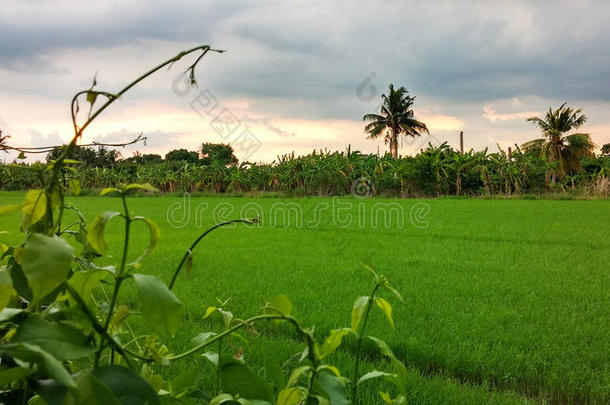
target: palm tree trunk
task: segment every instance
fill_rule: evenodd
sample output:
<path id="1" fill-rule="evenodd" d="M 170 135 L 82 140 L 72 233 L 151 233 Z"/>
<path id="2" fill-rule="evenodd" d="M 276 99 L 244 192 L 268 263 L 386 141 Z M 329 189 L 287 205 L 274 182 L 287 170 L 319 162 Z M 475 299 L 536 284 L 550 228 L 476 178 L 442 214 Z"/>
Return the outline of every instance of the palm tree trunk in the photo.
<path id="1" fill-rule="evenodd" d="M 393 158 L 398 158 L 398 133 L 396 129 L 392 129 L 391 137 L 390 142 L 390 153 Z"/>

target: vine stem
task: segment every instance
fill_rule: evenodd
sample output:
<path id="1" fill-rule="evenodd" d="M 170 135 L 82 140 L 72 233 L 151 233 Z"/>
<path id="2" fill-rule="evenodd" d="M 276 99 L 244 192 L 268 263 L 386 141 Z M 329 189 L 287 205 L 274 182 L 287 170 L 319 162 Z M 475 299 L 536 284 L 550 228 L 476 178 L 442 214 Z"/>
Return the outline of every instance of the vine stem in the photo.
<path id="1" fill-rule="evenodd" d="M 167 357 L 166 360 L 177 360 L 190 355 L 204 348 L 249 324 L 263 320 L 284 320 L 294 325 L 297 330 L 307 336 L 309 336 L 302 328 L 297 319 L 291 316 L 267 314 L 257 315 L 238 323 L 232 327 L 202 343 L 182 353 Z M 310 353 L 310 358 L 316 354 Z M 308 338 L 308 344 L 310 344 L 310 337 Z"/>
<path id="2" fill-rule="evenodd" d="M 94 329 L 107 340 L 110 345 L 124 358 L 130 368 L 134 370 L 134 366 L 129 358 L 126 350 L 110 336 L 106 329 L 100 324 L 83 299 L 80 295 L 69 283 L 65 283 L 65 288 L 80 306 L 84 313 L 90 320 Z M 139 357 L 138 355 L 133 357 Z M 133 355 L 135 353 L 130 353 Z"/>
<path id="3" fill-rule="evenodd" d="M 382 286 L 378 281 L 374 286 L 372 293 L 367 302 L 367 306 L 365 310 L 364 317 L 362 322 L 362 326 L 358 334 L 357 346 L 355 354 L 355 359 L 354 372 L 352 380 L 352 399 L 353 405 L 358 405 L 358 401 L 357 394 L 358 386 L 357 386 L 359 371 L 360 355 L 362 343 L 364 339 L 364 334 L 370 311 L 378 289 Z"/>
<path id="4" fill-rule="evenodd" d="M 171 290 L 176 282 L 178 275 L 181 269 L 192 252 L 203 238 L 208 234 L 218 228 L 229 225 L 235 223 L 243 223 L 250 224 L 254 223 L 254 220 L 246 219 L 237 219 L 220 223 L 208 229 L 199 236 L 185 253 L 173 274 L 173 275 L 167 287 Z"/>
<path id="5" fill-rule="evenodd" d="M 123 192 L 121 196 L 124 210 L 125 228 L 123 251 L 120 268 L 115 279 L 115 283 L 111 300 L 107 316 L 103 326 L 104 330 L 107 331 L 109 327 L 113 314 L 122 282 L 125 280 L 124 274 L 127 257 L 130 238 L 130 228 L 132 220 L 130 216 L 126 200 L 126 196 Z M 95 357 L 95 366 L 98 366 L 105 344 L 104 340 L 101 340 Z"/>

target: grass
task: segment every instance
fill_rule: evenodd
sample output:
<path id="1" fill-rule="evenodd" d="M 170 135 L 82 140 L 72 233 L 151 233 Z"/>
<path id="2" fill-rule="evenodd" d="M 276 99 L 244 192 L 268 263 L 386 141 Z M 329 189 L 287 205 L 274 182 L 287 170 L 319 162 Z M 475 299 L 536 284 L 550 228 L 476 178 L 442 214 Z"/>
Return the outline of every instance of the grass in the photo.
<path id="1" fill-rule="evenodd" d="M 479 200 L 406 200 L 305 198 L 289 200 L 261 198 L 192 198 L 186 210 L 181 209 L 182 197 L 131 198 L 131 214 L 148 216 L 160 225 L 163 239 L 154 255 L 146 259 L 142 271 L 155 274 L 167 281 L 186 248 L 203 230 L 219 219 L 262 214 L 262 226 L 218 230 L 208 236 L 194 253 L 194 266 L 189 277 L 180 276 L 175 290 L 184 303 L 188 316 L 180 333 L 168 344 L 174 352 L 187 347 L 190 338 L 209 325 L 201 320 L 207 306 L 215 304 L 215 298 L 231 298 L 229 308 L 242 317 L 254 313 L 264 299 L 284 292 L 293 302 L 296 316 L 306 325 L 315 325 L 319 338 L 333 328 L 348 326 L 351 306 L 357 295 L 368 295 L 371 285 L 370 275 L 361 268 L 362 261 L 388 277 L 406 298 L 403 305 L 386 296 L 393 304 L 396 330 L 389 329 L 380 313 L 373 313 L 368 334 L 385 339 L 410 368 L 411 403 L 521 403 L 527 400 L 556 403 L 608 403 L 610 399 L 610 289 L 608 223 L 610 207 L 607 201 Z M 260 368 L 269 350 L 288 360 L 301 346 L 288 329 L 267 328 L 245 349 L 248 362 Z M 80 197 L 71 200 L 90 219 L 103 210 L 120 210 L 119 198 Z M 402 209 L 405 219 L 401 227 L 394 218 L 390 226 L 371 222 L 371 212 L 389 212 L 390 206 L 378 207 L 377 203 L 394 204 L 394 213 Z M 122 236 L 120 221 L 109 225 L 107 239 L 116 260 Z M 346 352 L 339 352 L 330 360 L 348 373 L 352 360 Z M 287 203 L 293 215 L 302 210 L 303 226 L 282 216 L 279 204 Z M 1 230 L 17 229 L 19 214 L 0 217 Z M 168 223 L 167 211 L 172 209 L 176 220 L 184 210 L 191 214 L 175 228 Z M 23 193 L 0 193 L 0 204 L 16 203 L 22 199 Z M 365 368 L 388 367 L 369 349 Z M 0 234 L 1 243 L 17 243 L 23 237 L 17 233 Z M 371 385 L 364 403 L 380 403 Z M 143 240 L 134 243 L 134 255 L 145 245 Z M 351 213 L 352 224 L 344 222 Z M 145 233 L 143 226 L 134 232 Z"/>

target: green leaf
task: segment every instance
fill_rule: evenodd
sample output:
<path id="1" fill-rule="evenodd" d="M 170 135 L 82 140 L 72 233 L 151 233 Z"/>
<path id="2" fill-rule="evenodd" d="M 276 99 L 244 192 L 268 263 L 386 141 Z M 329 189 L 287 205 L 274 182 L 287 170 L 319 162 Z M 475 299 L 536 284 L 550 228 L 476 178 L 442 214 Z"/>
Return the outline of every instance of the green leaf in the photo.
<path id="1" fill-rule="evenodd" d="M 201 375 L 199 370 L 195 368 L 191 368 L 186 370 L 185 370 L 171 380 L 169 382 L 170 392 L 172 396 L 177 397 L 181 397 L 185 394 L 197 388 L 197 383 L 200 376 Z"/>
<path id="2" fill-rule="evenodd" d="M 302 387 L 289 387 L 291 388 L 286 388 L 279 392 L 278 396 L 277 405 L 298 405 L 303 403 L 307 396 L 307 390 Z"/>
<path id="3" fill-rule="evenodd" d="M 88 338 L 79 330 L 70 326 L 58 323 L 46 322 L 39 314 L 32 314 L 23 322 L 19 326 L 15 334 L 11 339 L 11 343 L 25 343 L 37 346 L 62 361 L 78 359 L 93 353 L 94 349 L 88 343 Z"/>
<path id="4" fill-rule="evenodd" d="M 392 316 L 392 308 L 389 302 L 384 299 L 380 297 L 376 297 L 375 300 L 377 305 L 382 311 L 385 315 L 391 327 L 394 328 L 394 322 Z"/>
<path id="5" fill-rule="evenodd" d="M 380 280 L 379 276 L 378 275 L 371 267 L 366 264 L 362 263 L 362 266 L 374 276 L 376 282 L 379 282 Z"/>
<path id="6" fill-rule="evenodd" d="M 386 281 L 383 285 L 389 291 L 397 297 L 400 301 L 404 303 L 404 300 L 402 296 L 390 283 Z"/>
<path id="7" fill-rule="evenodd" d="M 150 235 L 150 239 L 149 244 L 146 249 L 144 253 L 137 259 L 132 264 L 136 263 L 140 261 L 145 257 L 152 253 L 156 247 L 160 238 L 160 230 L 156 223 L 150 219 L 143 217 L 133 217 L 132 220 L 135 221 L 139 220 L 145 222 L 149 229 Z"/>
<path id="8" fill-rule="evenodd" d="M 84 404 L 91 405 L 120 405 L 120 403 L 107 386 L 89 372 L 82 372 L 75 380 L 77 386 L 75 390 L 70 390 L 61 405 L 80 405 Z"/>
<path id="9" fill-rule="evenodd" d="M 274 297 L 269 305 L 278 310 L 281 314 L 286 316 L 290 316 L 292 311 L 292 304 L 286 295 L 281 294 Z"/>
<path id="10" fill-rule="evenodd" d="M 286 382 L 284 374 L 281 366 L 277 360 L 271 356 L 265 356 L 265 373 L 268 378 L 275 384 L 276 388 L 280 389 L 285 386 Z"/>
<path id="11" fill-rule="evenodd" d="M 117 216 L 122 215 L 118 212 L 107 211 L 100 214 L 93 220 L 89 229 L 88 233 L 87 238 L 91 247 L 96 251 L 101 254 L 105 253 L 108 248 L 106 243 L 104 239 L 104 234 L 106 223 L 111 219 Z"/>
<path id="12" fill-rule="evenodd" d="M 116 192 L 120 193 L 122 191 L 115 187 L 111 187 L 109 188 L 105 188 L 100 192 L 99 196 L 103 196 L 111 193 Z"/>
<path id="13" fill-rule="evenodd" d="M 360 384 L 368 380 L 384 377 L 390 376 L 394 376 L 394 374 L 377 370 L 373 370 L 373 371 L 367 373 L 361 376 L 356 384 Z"/>
<path id="14" fill-rule="evenodd" d="M 12 205 L 8 205 L 0 206 L 0 216 L 13 212 L 17 211 L 23 207 L 23 204 L 16 204 Z"/>
<path id="15" fill-rule="evenodd" d="M 32 362 L 37 364 L 52 378 L 62 385 L 74 388 L 77 386 L 71 376 L 59 360 L 39 347 L 37 346 L 25 343 L 17 343 L 15 344 L 8 344 L 0 347 L 0 351 L 10 354 L 16 358 L 26 362 Z"/>
<path id="16" fill-rule="evenodd" d="M 362 319 L 367 306 L 368 305 L 369 297 L 365 296 L 360 296 L 355 301 L 352 309 L 351 318 L 351 330 L 358 334 L 358 328 Z"/>
<path id="17" fill-rule="evenodd" d="M 268 305 L 273 308 L 265 308 L 265 314 L 290 316 L 292 311 L 292 304 L 286 295 L 282 294 L 275 296 L 272 300 Z M 272 321 L 276 324 L 280 323 L 283 321 L 279 319 Z"/>
<path id="18" fill-rule="evenodd" d="M 96 378 L 109 388 L 112 393 L 118 400 L 121 405 L 155 405 L 160 404 L 160 400 L 154 389 L 142 377 L 130 370 L 124 367 L 116 365 L 109 365 L 93 369 L 90 373 Z"/>
<path id="19" fill-rule="evenodd" d="M 69 187 L 72 192 L 77 196 L 80 195 L 81 189 L 80 182 L 76 179 L 70 179 L 68 183 L 69 183 Z"/>
<path id="20" fill-rule="evenodd" d="M 135 184 L 130 184 L 125 187 L 124 190 L 125 191 L 136 189 L 154 192 L 156 192 L 159 190 L 154 187 L 148 183 L 143 184 L 139 184 L 133 183 Z"/>
<path id="21" fill-rule="evenodd" d="M 199 334 L 191 339 L 191 346 L 194 347 L 198 346 L 204 343 L 214 336 L 218 334 L 214 332 L 204 332 Z"/>
<path id="22" fill-rule="evenodd" d="M 273 390 L 270 384 L 258 376 L 254 374 L 246 367 L 239 363 L 229 362 L 220 366 L 220 379 L 222 391 L 234 395 L 239 395 L 240 398 L 244 398 L 252 400 L 262 400 L 270 402 L 274 402 Z"/>
<path id="23" fill-rule="evenodd" d="M 32 234 L 25 243 L 19 257 L 19 262 L 33 294 L 33 301 L 37 302 L 61 285 L 68 277 L 74 249 L 63 239 L 55 236 L 51 237 L 40 234 Z"/>
<path id="24" fill-rule="evenodd" d="M 389 376 L 386 378 L 394 384 L 394 385 L 398 387 L 401 393 L 405 393 L 406 385 L 407 374 L 407 370 L 404 364 L 395 356 L 393 352 L 389 347 L 386 342 L 377 338 L 370 336 L 366 337 L 373 342 L 378 348 L 383 355 L 389 358 L 396 372 L 396 376 Z"/>
<path id="25" fill-rule="evenodd" d="M 11 308 L 4 308 L 0 313 L 0 323 L 8 321 L 12 319 L 16 316 L 24 311 L 23 309 Z"/>
<path id="26" fill-rule="evenodd" d="M 100 270 L 92 270 L 85 271 L 78 271 L 73 273 L 68 282 L 78 293 L 89 306 L 92 302 L 93 297 L 92 294 L 94 289 L 98 286 L 100 281 L 107 276 L 107 272 Z M 70 295 L 69 300 L 74 303 L 75 302 Z"/>
<path id="27" fill-rule="evenodd" d="M 44 405 L 64 405 L 64 400 L 68 391 L 68 388 L 52 379 L 46 379 L 44 380 L 30 380 L 29 383 L 34 392 L 36 392 Z"/>
<path id="28" fill-rule="evenodd" d="M 385 392 L 379 392 L 380 396 L 385 403 L 391 405 L 393 401 L 389 393 Z"/>
<path id="29" fill-rule="evenodd" d="M 328 398 L 332 405 L 348 405 L 352 402 L 350 402 L 347 397 L 346 386 L 342 379 L 328 372 L 321 372 L 318 377 L 317 381 L 319 385 L 323 391 L 324 397 Z"/>
<path id="30" fill-rule="evenodd" d="M 297 385 L 299 382 L 300 378 L 312 369 L 311 366 L 301 366 L 294 370 L 293 371 L 290 376 L 286 385 L 287 387 L 291 387 Z"/>
<path id="31" fill-rule="evenodd" d="M 86 98 L 87 102 L 91 104 L 91 106 L 93 106 L 97 98 L 98 94 L 98 92 L 89 90 L 86 94 Z"/>
<path id="32" fill-rule="evenodd" d="M 219 354 L 215 352 L 206 352 L 202 354 L 202 358 L 203 357 L 209 361 L 216 367 L 218 366 L 219 362 Z"/>
<path id="33" fill-rule="evenodd" d="M 35 372 L 35 370 L 29 368 L 19 367 L 15 367 L 0 371 L 0 387 L 3 387 L 13 382 L 23 380 Z"/>
<path id="34" fill-rule="evenodd" d="M 31 190 L 26 193 L 24 202 L 22 206 L 22 231 L 27 231 L 33 223 L 34 224 L 45 216 L 47 205 L 47 198 L 43 190 Z"/>
<path id="35" fill-rule="evenodd" d="M 12 285 L 12 280 L 8 271 L 3 268 L 0 268 L 0 311 L 4 310 L 4 309 L 13 299 L 17 297 L 17 294 Z"/>
<path id="36" fill-rule="evenodd" d="M 183 309 L 182 304 L 173 292 L 169 290 L 162 280 L 155 276 L 139 274 L 134 274 L 133 277 L 136 283 L 138 289 L 141 307 L 144 317 L 151 328 L 160 334 L 166 336 L 173 336 L 180 326 Z"/>
<path id="37" fill-rule="evenodd" d="M 320 358 L 322 359 L 333 353 L 341 344 L 343 338 L 353 331 L 349 328 L 343 328 L 341 329 L 335 329 L 331 330 L 329 335 L 324 342 L 320 350 Z"/>
<path id="38" fill-rule="evenodd" d="M 228 402 L 230 403 L 235 401 L 232 395 L 226 393 L 222 393 L 213 398 L 209 403 L 209 405 L 221 405 Z"/>

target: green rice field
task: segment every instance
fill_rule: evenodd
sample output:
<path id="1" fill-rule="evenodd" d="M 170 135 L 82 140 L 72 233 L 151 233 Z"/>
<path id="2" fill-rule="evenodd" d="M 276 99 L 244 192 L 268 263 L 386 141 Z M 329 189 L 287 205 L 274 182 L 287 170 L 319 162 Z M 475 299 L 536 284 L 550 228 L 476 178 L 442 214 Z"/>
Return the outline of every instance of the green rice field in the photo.
<path id="1" fill-rule="evenodd" d="M 295 317 L 314 328 L 320 340 L 333 328 L 349 326 L 351 305 L 359 295 L 368 295 L 372 286 L 371 275 L 363 269 L 362 262 L 388 277 L 405 298 L 404 304 L 384 294 L 393 305 L 395 328 L 391 330 L 380 312 L 373 312 L 367 333 L 385 340 L 409 369 L 409 403 L 610 403 L 610 202 L 602 200 L 574 201 L 454 199 L 419 200 L 334 198 L 306 198 L 302 199 L 162 196 L 129 198 L 131 214 L 149 217 L 161 227 L 161 239 L 156 251 L 144 260 L 140 272 L 154 274 L 167 281 L 190 243 L 202 232 L 219 221 L 246 216 L 261 216 L 261 224 L 218 229 L 206 237 L 194 253 L 192 271 L 179 277 L 175 291 L 186 307 L 183 325 L 176 338 L 165 342 L 174 353 L 189 347 L 191 336 L 216 325 L 203 317 L 208 306 L 216 304 L 216 298 L 231 299 L 226 307 L 242 318 L 255 313 L 265 300 L 285 293 L 293 303 Z M 292 356 L 304 347 L 288 327 L 262 326 L 248 344 L 242 343 L 247 363 L 260 372 L 269 352 L 284 360 L 286 373 L 296 365 Z M 122 209 L 119 197 L 72 197 L 67 200 L 81 209 L 90 222 L 101 211 Z M 105 234 L 111 250 L 103 265 L 118 260 L 123 236 L 121 220 L 110 223 Z M 214 374 L 203 359 L 184 360 L 180 370 L 200 370 L 202 380 Z M 353 361 L 347 350 L 340 350 L 328 361 L 349 373 Z M 368 346 L 363 369 L 389 367 Z M 0 218 L 0 230 L 18 230 L 20 215 L 15 212 Z M 135 225 L 134 258 L 147 243 L 145 226 Z M 0 205 L 19 203 L 25 194 L 0 192 Z M 0 234 L 0 242 L 9 245 L 21 242 L 24 235 L 12 232 Z M 376 387 L 371 384 L 362 403 L 381 403 Z M 137 301 L 136 294 L 122 298 L 127 303 Z"/>

